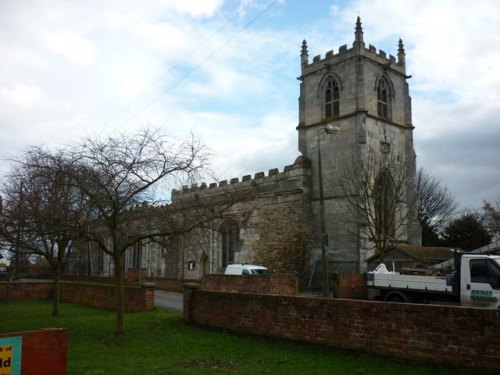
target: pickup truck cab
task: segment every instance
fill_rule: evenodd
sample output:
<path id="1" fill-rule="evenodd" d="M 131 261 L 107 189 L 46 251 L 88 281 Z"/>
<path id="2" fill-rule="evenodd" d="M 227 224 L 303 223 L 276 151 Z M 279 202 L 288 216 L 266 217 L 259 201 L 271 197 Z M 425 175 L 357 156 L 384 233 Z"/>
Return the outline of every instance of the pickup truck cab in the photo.
<path id="1" fill-rule="evenodd" d="M 500 256 L 491 256 L 463 255 L 461 262 L 462 265 L 460 278 L 461 280 L 460 297 L 462 305 L 496 308 L 500 308 Z"/>
<path id="2" fill-rule="evenodd" d="M 268 273 L 268 269 L 265 267 L 257 265 L 247 264 L 241 263 L 243 264 L 231 264 L 226 267 L 225 271 L 225 275 L 260 275 Z"/>

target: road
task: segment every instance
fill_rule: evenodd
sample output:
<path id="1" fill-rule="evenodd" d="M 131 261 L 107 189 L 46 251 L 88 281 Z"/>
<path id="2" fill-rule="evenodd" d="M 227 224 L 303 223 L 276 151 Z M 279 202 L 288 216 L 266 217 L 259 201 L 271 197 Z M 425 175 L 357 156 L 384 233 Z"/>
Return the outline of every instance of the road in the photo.
<path id="1" fill-rule="evenodd" d="M 181 293 L 164 291 L 156 289 L 155 292 L 155 306 L 181 312 L 183 311 L 183 294 Z"/>

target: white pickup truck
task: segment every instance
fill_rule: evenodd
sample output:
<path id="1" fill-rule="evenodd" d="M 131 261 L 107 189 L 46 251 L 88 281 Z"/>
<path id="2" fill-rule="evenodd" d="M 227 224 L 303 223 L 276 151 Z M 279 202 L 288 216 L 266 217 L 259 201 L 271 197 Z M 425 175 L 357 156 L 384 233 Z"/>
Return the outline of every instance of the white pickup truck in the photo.
<path id="1" fill-rule="evenodd" d="M 456 254 L 455 259 L 455 270 L 453 274 L 442 276 L 427 276 L 404 274 L 386 271 L 385 266 L 380 265 L 375 271 L 366 273 L 366 281 L 371 297 L 393 302 L 428 302 L 432 301 L 453 302 L 466 306 L 482 307 L 500 309 L 500 256 L 465 254 Z"/>

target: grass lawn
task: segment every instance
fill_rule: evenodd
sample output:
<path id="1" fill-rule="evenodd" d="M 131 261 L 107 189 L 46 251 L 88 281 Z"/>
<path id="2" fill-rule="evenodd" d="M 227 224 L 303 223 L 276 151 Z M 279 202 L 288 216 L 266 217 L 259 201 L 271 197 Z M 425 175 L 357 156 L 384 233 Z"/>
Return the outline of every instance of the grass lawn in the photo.
<path id="1" fill-rule="evenodd" d="M 92 375 L 207 374 L 341 374 L 345 375 L 356 374 L 406 375 L 419 374 L 431 375 L 436 374 L 473 374 L 458 368 L 420 366 L 357 353 L 337 351 L 330 348 L 283 341 L 227 334 L 185 324 L 180 313 L 157 309 L 151 312 L 126 314 L 126 336 L 114 340 L 115 312 L 95 309 L 78 305 L 65 303 L 61 305 L 61 316 L 50 317 L 51 303 L 47 301 L 33 302 L 12 302 L 8 304 L 0 303 L 0 333 L 40 329 L 46 327 L 69 328 L 68 375 Z"/>

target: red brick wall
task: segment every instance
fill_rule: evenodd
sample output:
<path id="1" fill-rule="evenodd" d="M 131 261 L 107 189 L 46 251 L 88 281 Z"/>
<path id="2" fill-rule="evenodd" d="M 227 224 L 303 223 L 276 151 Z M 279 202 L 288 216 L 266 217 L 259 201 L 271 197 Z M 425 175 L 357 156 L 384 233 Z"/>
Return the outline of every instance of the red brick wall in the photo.
<path id="1" fill-rule="evenodd" d="M 128 284 L 139 283 L 145 280 L 148 276 L 148 270 L 145 268 L 140 269 L 132 268 L 128 268 L 127 273 L 127 282 Z"/>
<path id="2" fill-rule="evenodd" d="M 114 285 L 93 283 L 82 283 L 63 281 L 61 284 L 61 301 L 78 303 L 99 308 L 110 309 L 114 309 L 116 294 Z M 0 302 L 6 301 L 38 300 L 51 298 L 53 285 L 51 282 L 14 282 L 9 285 L 6 283 L 0 283 Z M 154 305 L 154 284 L 148 283 L 144 283 L 140 286 L 129 286 L 125 287 L 125 310 L 128 312 L 149 311 L 153 309 Z"/>
<path id="3" fill-rule="evenodd" d="M 129 285 L 139 285 L 145 282 L 154 283 L 156 289 L 179 292 L 183 293 L 183 284 L 191 281 L 186 279 L 172 279 L 156 277 L 148 277 L 146 269 L 140 269 L 128 268 L 126 282 Z M 116 282 L 114 277 L 113 277 L 78 275 L 64 275 L 62 279 L 66 281 L 100 283 L 115 285 Z"/>
<path id="4" fill-rule="evenodd" d="M 173 279 L 149 277 L 140 270 L 141 274 L 140 279 L 143 282 L 149 282 L 154 283 L 156 289 L 178 292 L 184 292 L 184 284 L 193 282 L 201 283 L 201 289 L 240 292 L 290 295 L 297 295 L 299 291 L 298 283 L 298 279 L 295 275 L 285 274 L 263 275 L 245 275 L 239 276 L 231 275 L 209 274 L 204 276 L 203 280 Z M 336 294 L 337 298 L 358 299 L 367 299 L 367 288 L 365 283 L 363 274 L 342 273 L 337 275 L 335 282 Z M 137 270 L 133 269 L 128 269 L 128 283 L 131 284 L 137 283 Z"/>
<path id="5" fill-rule="evenodd" d="M 160 278 L 150 277 L 146 277 L 141 280 L 144 282 L 146 281 L 155 284 L 156 289 L 183 293 L 183 286 L 186 282 L 190 282 L 190 280 L 184 279 L 172 279 Z"/>
<path id="6" fill-rule="evenodd" d="M 267 294 L 298 295 L 298 278 L 294 275 L 281 274 L 271 275 L 223 275 L 209 274 L 204 277 L 201 282 L 201 289 L 234 292 L 258 293 Z"/>
<path id="7" fill-rule="evenodd" d="M 63 275 L 61 279 L 65 281 L 84 282 L 100 283 L 109 284 L 115 284 L 117 280 L 113 277 L 100 276 L 80 275 L 73 275 L 67 274 L 69 275 Z"/>
<path id="8" fill-rule="evenodd" d="M 336 275 L 335 286 L 336 287 L 335 294 L 336 298 L 351 299 L 368 299 L 368 291 L 364 277 L 364 274 L 356 273 L 341 273 Z"/>
<path id="9" fill-rule="evenodd" d="M 17 336 L 22 336 L 21 367 L 21 373 L 24 375 L 66 375 L 67 371 L 67 339 L 68 333 L 67 329 L 59 328 L 50 328 L 37 331 L 21 332 L 14 333 L 0 334 L 1 338 Z"/>
<path id="10" fill-rule="evenodd" d="M 52 283 L 35 281 L 33 282 L 22 282 L 17 281 L 9 283 L 6 282 L 0 283 L 0 301 L 13 301 L 36 300 L 40 300 L 50 298 L 52 295 Z"/>
<path id="11" fill-rule="evenodd" d="M 187 287 L 184 299 L 184 318 L 188 322 L 240 332 L 328 345 L 334 347 L 418 361 L 443 363 L 465 366 L 491 372 L 500 371 L 500 311 L 446 306 L 386 303 L 381 302 L 240 293 L 217 292 L 198 289 Z"/>
<path id="12" fill-rule="evenodd" d="M 108 309 L 113 309 L 117 306 L 115 305 L 116 297 L 116 290 L 114 285 L 83 283 L 64 282 L 61 283 L 61 300 L 67 302 L 72 302 L 99 308 Z M 130 312 L 149 311 L 153 309 L 154 305 L 154 284 L 145 283 L 139 287 L 125 286 L 125 311 Z"/>

